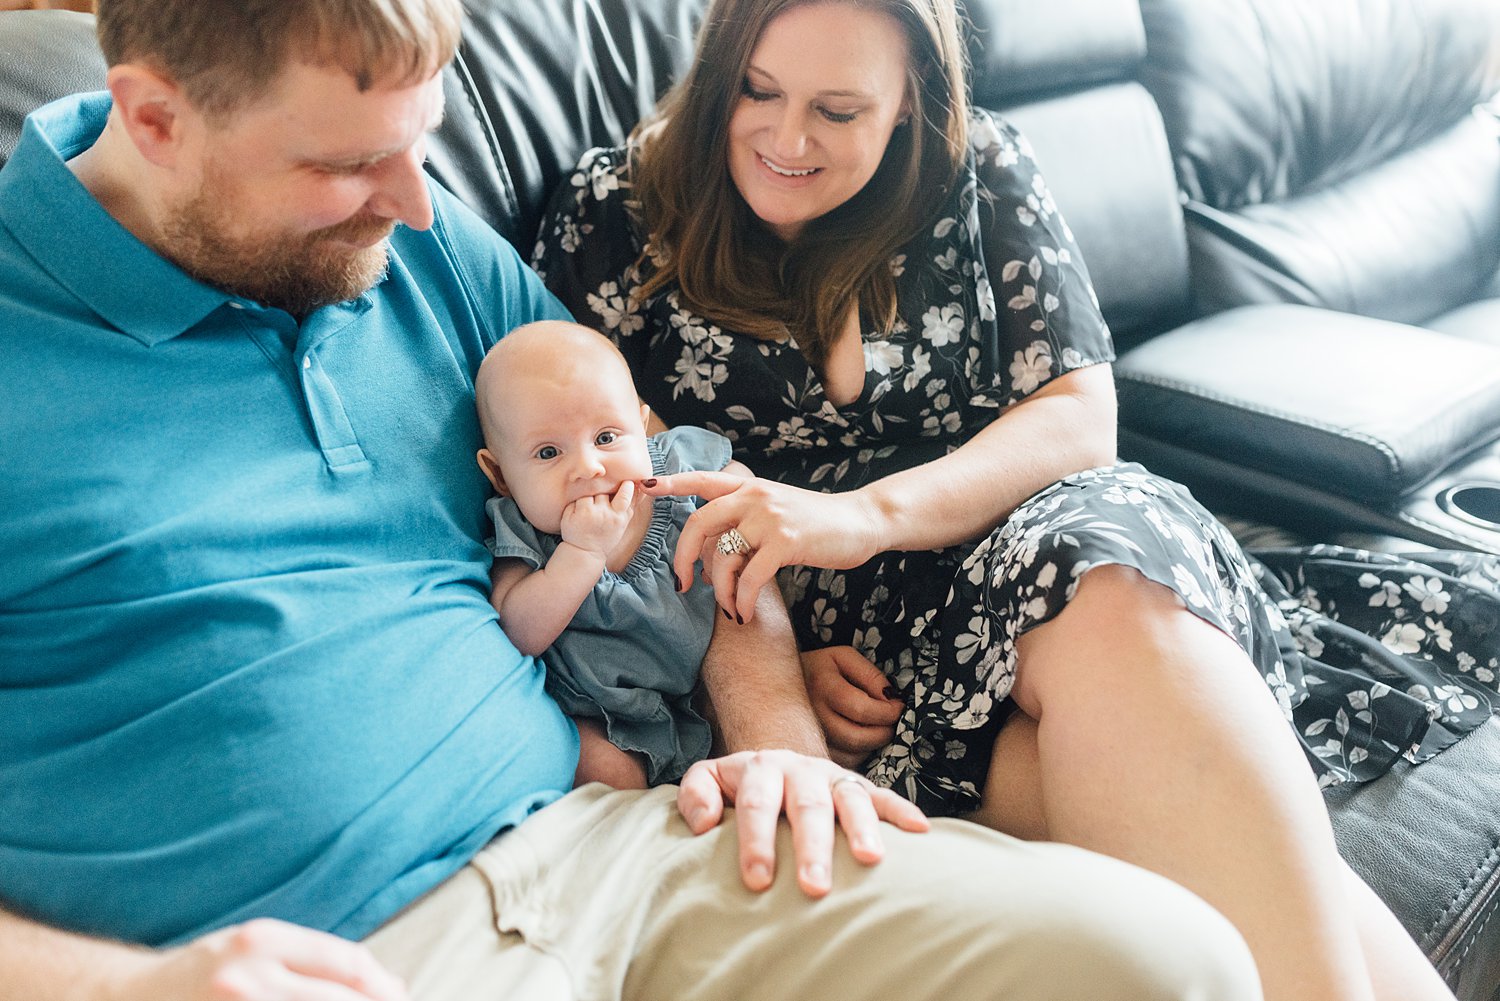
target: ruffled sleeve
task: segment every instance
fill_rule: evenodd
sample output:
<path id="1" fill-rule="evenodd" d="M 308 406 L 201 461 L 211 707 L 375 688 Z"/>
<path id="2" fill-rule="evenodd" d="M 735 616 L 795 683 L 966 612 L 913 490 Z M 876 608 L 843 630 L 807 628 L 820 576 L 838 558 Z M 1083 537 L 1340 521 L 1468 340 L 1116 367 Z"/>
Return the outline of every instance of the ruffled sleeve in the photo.
<path id="1" fill-rule="evenodd" d="M 642 279 L 638 263 L 645 243 L 629 208 L 628 147 L 610 149 L 596 148 L 585 152 L 575 170 L 565 178 L 549 202 L 533 253 L 532 266 L 579 323 L 591 326 L 611 337 L 624 353 L 633 371 L 637 371 L 648 347 L 645 318 L 634 295 Z"/>
<path id="2" fill-rule="evenodd" d="M 975 112 L 970 130 L 973 196 L 967 200 L 969 226 L 964 227 L 973 243 L 981 329 L 981 363 L 975 367 L 974 403 L 1002 407 L 1018 401 L 1061 374 L 1115 358 L 1112 342 L 1081 254 L 1037 166 L 1030 143 L 1011 124 L 982 111 Z"/>
<path id="3" fill-rule="evenodd" d="M 491 520 L 495 535 L 485 541 L 491 555 L 497 558 L 521 559 L 534 569 L 541 569 L 556 547 L 556 541 L 540 533 L 527 522 L 517 505 L 511 499 L 497 496 L 490 498 L 486 505 L 486 512 Z"/>

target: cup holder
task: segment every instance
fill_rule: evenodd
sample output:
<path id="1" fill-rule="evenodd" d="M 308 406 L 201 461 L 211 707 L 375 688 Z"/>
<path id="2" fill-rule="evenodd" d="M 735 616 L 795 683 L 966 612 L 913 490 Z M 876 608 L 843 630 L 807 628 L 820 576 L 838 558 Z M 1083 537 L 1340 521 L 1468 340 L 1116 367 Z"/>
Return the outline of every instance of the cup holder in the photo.
<path id="1" fill-rule="evenodd" d="M 1472 482 L 1455 485 L 1439 493 L 1437 502 L 1441 509 L 1454 517 L 1467 523 L 1493 531 L 1500 531 L 1500 483 Z"/>

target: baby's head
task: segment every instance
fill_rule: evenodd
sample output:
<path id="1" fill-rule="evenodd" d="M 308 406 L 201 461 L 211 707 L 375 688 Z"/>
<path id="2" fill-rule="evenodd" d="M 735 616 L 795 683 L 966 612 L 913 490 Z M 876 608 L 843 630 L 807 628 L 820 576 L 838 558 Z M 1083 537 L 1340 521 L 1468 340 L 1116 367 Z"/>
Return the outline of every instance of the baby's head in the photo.
<path id="1" fill-rule="evenodd" d="M 628 367 L 613 342 L 599 333 L 571 322 L 541 321 L 516 328 L 493 347 L 481 364 L 475 387 L 478 412 L 485 447 L 478 452 L 478 463 L 498 494 L 512 498 L 526 518 L 537 530 L 558 535 L 563 509 L 583 496 L 614 493 L 622 483 L 651 476 L 652 466 L 646 444 L 648 408 L 639 402 Z"/>

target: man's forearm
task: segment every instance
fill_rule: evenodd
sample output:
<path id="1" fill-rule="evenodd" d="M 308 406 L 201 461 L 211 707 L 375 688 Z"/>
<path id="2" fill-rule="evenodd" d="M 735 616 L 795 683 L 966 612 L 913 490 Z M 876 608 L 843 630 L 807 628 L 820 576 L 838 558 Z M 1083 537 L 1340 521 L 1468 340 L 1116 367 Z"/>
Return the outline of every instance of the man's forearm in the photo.
<path id="1" fill-rule="evenodd" d="M 703 666 L 704 683 L 711 702 L 716 726 L 725 752 L 773 748 L 783 748 L 825 758 L 828 754 L 826 742 L 808 700 L 792 629 L 781 597 L 773 586 L 762 589 L 753 618 L 742 626 L 719 617 Z"/>
<path id="2" fill-rule="evenodd" d="M 156 954 L 134 946 L 94 939 L 56 930 L 0 910 L 0 1001 L 111 1001 L 118 996 L 116 988 L 131 979 L 153 963 Z"/>

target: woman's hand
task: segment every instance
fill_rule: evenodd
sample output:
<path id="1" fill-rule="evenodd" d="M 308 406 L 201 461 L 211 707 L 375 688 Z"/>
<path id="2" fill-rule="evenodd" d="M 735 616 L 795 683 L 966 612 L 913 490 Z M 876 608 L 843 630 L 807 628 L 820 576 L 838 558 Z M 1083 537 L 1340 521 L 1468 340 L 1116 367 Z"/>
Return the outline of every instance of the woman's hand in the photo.
<path id="1" fill-rule="evenodd" d="M 872 752 L 890 742 L 894 736 L 896 723 L 904 709 L 904 704 L 881 671 L 852 646 L 834 646 L 801 653 L 802 670 L 811 705 L 824 732 L 832 759 L 846 768 L 857 768 Z"/>
<path id="2" fill-rule="evenodd" d="M 859 566 L 882 550 L 879 515 L 860 492 L 825 494 L 758 478 L 745 478 L 721 472 L 695 471 L 659 477 L 641 486 L 650 496 L 697 495 L 708 501 L 685 521 L 673 563 L 678 580 L 685 585 L 693 580 L 693 566 L 704 547 L 730 528 L 736 528 L 752 550 L 746 555 L 716 555 L 710 574 L 719 604 L 743 621 L 751 619 L 757 594 L 784 565 L 799 565 L 843 569 Z"/>

